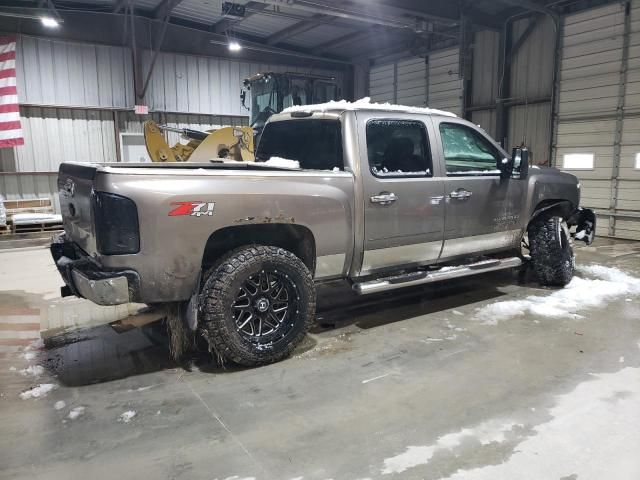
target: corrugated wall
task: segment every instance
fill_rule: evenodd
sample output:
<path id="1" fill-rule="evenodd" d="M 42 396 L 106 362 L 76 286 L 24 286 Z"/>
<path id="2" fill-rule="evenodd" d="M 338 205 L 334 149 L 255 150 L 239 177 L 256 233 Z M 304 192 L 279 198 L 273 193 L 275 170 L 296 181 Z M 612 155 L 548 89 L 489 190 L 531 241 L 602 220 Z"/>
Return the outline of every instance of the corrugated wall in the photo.
<path id="1" fill-rule="evenodd" d="M 142 121 L 150 117 L 168 125 L 205 130 L 220 125 L 247 125 L 248 111 L 242 108 L 239 96 L 242 79 L 264 71 L 310 73 L 335 77 L 343 89 L 343 72 L 277 65 L 241 62 L 202 56 L 160 54 L 148 90 L 147 103 L 154 112 L 148 116 L 134 115 L 133 68 L 130 48 L 107 46 L 19 35 L 17 47 L 17 78 L 19 99 L 22 104 L 21 115 L 25 138 L 25 146 L 0 150 L 0 195 L 10 199 L 51 197 L 57 205 L 54 173 L 62 161 L 99 162 L 116 161 L 120 133 L 142 133 Z M 143 51 L 144 75 L 148 70 L 152 53 Z M 177 134 L 168 133 L 168 141 L 173 144 L 179 140 Z"/>
<path id="2" fill-rule="evenodd" d="M 166 53 L 160 53 L 151 79 L 146 97 L 149 107 L 154 110 L 183 113 L 193 113 L 247 116 L 249 112 L 241 106 L 240 95 L 242 81 L 249 76 L 262 72 L 291 72 L 330 76 L 335 77 L 342 88 L 343 73 L 334 71 L 268 64 L 249 63 L 211 57 Z M 145 52 L 143 63 L 144 71 L 148 71 L 152 56 L 150 52 Z"/>
<path id="3" fill-rule="evenodd" d="M 132 64 L 130 50 L 126 48 L 96 45 L 20 35 L 17 44 L 17 78 L 19 101 L 23 103 L 46 105 L 116 107 L 131 107 L 134 103 Z"/>
<path id="4" fill-rule="evenodd" d="M 448 111 L 460 116 L 462 115 L 462 81 L 459 74 L 459 49 L 456 47 L 429 54 L 428 101 L 429 107 Z"/>
<path id="5" fill-rule="evenodd" d="M 640 149 L 640 1 L 634 0 L 627 18 L 624 3 L 618 3 L 569 16 L 565 20 L 564 25 L 555 156 L 556 164 L 579 177 L 582 185 L 582 203 L 597 210 L 600 225 L 599 234 L 640 240 L 640 169 L 636 159 Z M 593 154 L 593 168 L 570 169 L 564 164 L 566 154 Z"/>
<path id="6" fill-rule="evenodd" d="M 538 16 L 534 27 L 527 39 L 512 57 L 509 94 L 510 99 L 525 104 L 508 107 L 507 150 L 524 143 L 529 147 L 531 154 L 531 163 L 539 165 L 549 165 L 551 137 L 551 104 L 556 34 L 554 23 L 548 16 Z M 513 23 L 512 39 L 516 43 L 527 28 L 532 19 L 521 19 Z"/>
<path id="7" fill-rule="evenodd" d="M 496 134 L 496 115 L 495 104 L 498 92 L 498 85 L 500 80 L 498 76 L 498 67 L 500 43 L 500 36 L 498 32 L 490 31 L 475 32 L 474 39 L 472 74 L 472 87 L 471 91 L 472 105 L 476 107 L 488 107 L 480 109 L 474 109 L 471 114 L 471 121 L 480 126 L 494 138 Z"/>
<path id="8" fill-rule="evenodd" d="M 404 105 L 423 107 L 427 105 L 427 65 L 425 57 L 414 57 L 387 64 L 374 66 L 369 71 L 369 95 L 373 102 L 383 103 L 387 102 Z"/>

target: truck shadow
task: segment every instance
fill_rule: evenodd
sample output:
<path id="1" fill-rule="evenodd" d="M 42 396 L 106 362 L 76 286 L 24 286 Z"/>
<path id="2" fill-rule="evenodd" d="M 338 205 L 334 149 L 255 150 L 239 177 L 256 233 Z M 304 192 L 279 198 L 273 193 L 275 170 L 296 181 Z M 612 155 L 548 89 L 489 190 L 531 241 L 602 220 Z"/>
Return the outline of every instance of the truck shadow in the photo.
<path id="1" fill-rule="evenodd" d="M 47 349 L 40 354 L 39 362 L 65 386 L 80 386 L 106 382 L 175 368 L 196 369 L 206 373 L 225 373 L 238 372 L 245 369 L 232 365 L 219 365 L 207 352 L 194 357 L 182 366 L 171 359 L 166 337 L 156 329 L 136 329 L 122 333 L 117 333 L 107 325 L 55 337 L 47 342 Z M 517 273 L 495 272 L 489 274 L 426 286 L 403 289 L 364 297 L 356 295 L 346 283 L 325 284 L 319 287 L 316 325 L 310 333 L 317 334 L 354 325 L 362 329 L 368 329 L 479 302 L 498 298 L 505 295 L 499 287 L 517 284 Z M 313 348 L 315 342 L 310 335 L 296 350 L 297 355 Z"/>

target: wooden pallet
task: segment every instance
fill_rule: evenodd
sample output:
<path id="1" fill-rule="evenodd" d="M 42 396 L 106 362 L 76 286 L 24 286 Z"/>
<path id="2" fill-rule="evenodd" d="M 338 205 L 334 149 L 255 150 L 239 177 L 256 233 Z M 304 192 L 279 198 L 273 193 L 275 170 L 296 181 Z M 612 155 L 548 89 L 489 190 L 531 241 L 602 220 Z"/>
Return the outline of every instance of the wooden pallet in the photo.
<path id="1" fill-rule="evenodd" d="M 32 223 L 26 224 L 12 225 L 12 232 L 13 234 L 28 233 L 54 232 L 63 230 L 63 224 L 58 222 L 59 223 Z"/>

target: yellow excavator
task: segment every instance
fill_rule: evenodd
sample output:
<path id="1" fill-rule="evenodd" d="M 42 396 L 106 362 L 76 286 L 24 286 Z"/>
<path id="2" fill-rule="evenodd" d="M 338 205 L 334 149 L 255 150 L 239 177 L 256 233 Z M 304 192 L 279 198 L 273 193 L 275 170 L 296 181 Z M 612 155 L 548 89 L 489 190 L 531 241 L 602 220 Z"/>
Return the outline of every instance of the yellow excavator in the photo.
<path id="1" fill-rule="evenodd" d="M 203 131 L 159 125 L 151 120 L 144 122 L 144 135 L 146 147 L 150 158 L 153 162 L 207 162 L 215 158 L 224 158 L 240 161 L 254 161 L 254 145 L 267 119 L 273 114 L 293 105 L 304 105 L 327 102 L 331 100 L 337 100 L 340 94 L 335 78 L 287 72 L 283 73 L 268 72 L 257 74 L 244 80 L 240 96 L 243 107 L 250 111 L 250 126 L 236 127 L 223 127 L 215 130 Z M 171 148 L 163 135 L 167 131 L 178 133 L 189 142 L 185 144 L 178 142 Z M 246 106 L 247 92 L 251 92 L 251 107 Z"/>

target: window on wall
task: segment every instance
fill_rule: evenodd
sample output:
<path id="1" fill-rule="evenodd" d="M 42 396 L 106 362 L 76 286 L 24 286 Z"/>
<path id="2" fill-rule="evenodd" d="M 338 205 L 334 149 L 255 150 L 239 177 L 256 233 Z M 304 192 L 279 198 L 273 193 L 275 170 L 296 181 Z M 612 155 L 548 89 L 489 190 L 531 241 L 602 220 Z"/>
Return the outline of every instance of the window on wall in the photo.
<path id="1" fill-rule="evenodd" d="M 411 176 L 416 177 L 432 175 L 432 161 L 427 139 L 425 127 L 422 122 L 401 120 L 381 120 L 370 120 L 366 127 L 366 134 L 368 158 L 371 171 L 376 177 L 392 177 Z"/>
<path id="2" fill-rule="evenodd" d="M 563 169 L 574 169 L 578 170 L 585 169 L 594 169 L 594 153 L 570 153 L 563 155 Z"/>
<path id="3" fill-rule="evenodd" d="M 501 171 L 497 170 L 497 163 L 502 160 L 503 155 L 493 144 L 477 131 L 465 125 L 450 123 L 440 123 L 440 130 L 446 166 L 447 176 L 468 175 L 499 175 Z"/>
<path id="4" fill-rule="evenodd" d="M 635 160 L 635 169 L 640 169 L 640 153 L 636 153 Z"/>

